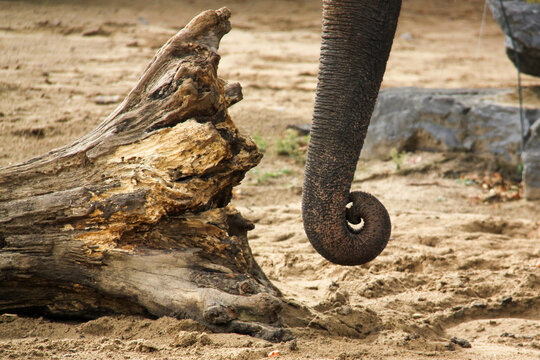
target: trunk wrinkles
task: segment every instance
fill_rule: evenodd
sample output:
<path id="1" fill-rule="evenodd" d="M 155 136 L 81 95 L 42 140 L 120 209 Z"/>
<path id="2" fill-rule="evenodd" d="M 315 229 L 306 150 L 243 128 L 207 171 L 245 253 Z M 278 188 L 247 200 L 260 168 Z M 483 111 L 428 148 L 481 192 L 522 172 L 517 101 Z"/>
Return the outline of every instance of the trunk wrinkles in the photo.
<path id="1" fill-rule="evenodd" d="M 344 265 L 355 265 L 365 263 L 373 259 L 384 249 L 390 235 L 390 221 L 387 211 L 377 199 L 366 193 L 349 193 L 355 170 L 386 66 L 396 27 L 401 5 L 401 0 L 373 1 L 346 1 L 324 0 L 323 5 L 323 27 L 319 74 L 312 128 L 305 173 L 303 200 L 303 215 L 306 234 L 315 249 L 330 261 Z M 349 224 L 359 223 L 363 219 L 363 228 L 355 231 Z M 345 209 L 350 202 L 355 203 L 349 211 Z"/>

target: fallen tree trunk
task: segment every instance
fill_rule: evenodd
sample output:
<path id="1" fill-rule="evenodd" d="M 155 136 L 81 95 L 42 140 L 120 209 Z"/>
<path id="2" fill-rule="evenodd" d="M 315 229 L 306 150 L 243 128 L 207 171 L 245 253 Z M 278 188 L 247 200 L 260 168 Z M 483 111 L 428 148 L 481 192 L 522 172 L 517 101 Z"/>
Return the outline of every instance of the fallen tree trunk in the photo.
<path id="1" fill-rule="evenodd" d="M 252 140 L 240 134 L 228 115 L 227 108 L 242 98 L 239 84 L 228 84 L 217 77 L 218 56 L 217 51 L 221 37 L 230 30 L 229 9 L 203 12 L 173 37 L 160 49 L 135 86 L 120 106 L 92 132 L 69 145 L 19 165 L 0 169 L 0 312 L 30 312 L 58 316 L 94 317 L 113 313 L 170 316 L 196 319 L 216 331 L 229 331 L 249 334 L 272 340 L 283 340 L 290 335 L 281 328 L 278 315 L 281 304 L 279 291 L 270 283 L 253 258 L 245 234 L 254 226 L 229 205 L 233 187 L 239 183 L 246 172 L 260 161 L 261 156 Z"/>

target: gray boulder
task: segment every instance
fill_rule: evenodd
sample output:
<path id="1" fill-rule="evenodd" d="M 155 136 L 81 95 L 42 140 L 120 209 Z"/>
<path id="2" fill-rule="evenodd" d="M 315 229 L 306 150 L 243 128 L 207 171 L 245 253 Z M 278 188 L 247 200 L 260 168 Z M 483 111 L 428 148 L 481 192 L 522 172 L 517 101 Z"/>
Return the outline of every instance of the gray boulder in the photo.
<path id="1" fill-rule="evenodd" d="M 399 151 L 465 151 L 492 158 L 502 165 L 516 166 L 523 160 L 526 195 L 528 199 L 540 199 L 540 109 L 524 109 L 524 130 L 525 138 L 523 159 L 521 155 L 521 127 L 518 107 L 498 104 L 496 99 L 514 91 L 502 89 L 434 89 L 412 88 L 390 88 L 380 92 L 362 152 L 363 158 L 389 158 L 393 148 Z"/>
<path id="2" fill-rule="evenodd" d="M 392 148 L 402 151 L 424 150 L 429 151 L 464 151 L 482 155 L 492 155 L 501 163 L 516 164 L 520 163 L 520 154 L 521 142 L 519 112 L 519 108 L 498 104 L 493 100 L 513 90 L 489 89 L 428 89 L 411 87 L 386 89 L 381 91 L 372 117 L 368 133 L 362 153 L 366 157 L 388 158 Z M 524 133 L 528 133 L 531 120 L 527 120 L 525 126 Z"/>
<path id="3" fill-rule="evenodd" d="M 495 19 L 501 27 L 506 36 L 505 42 L 506 52 L 511 61 L 516 65 L 516 58 L 519 57 L 520 70 L 525 73 L 535 76 L 540 76 L 540 2 L 535 1 L 517 0 L 505 0 L 502 2 L 514 41 L 515 48 L 513 48 L 509 30 L 503 15 L 500 0 L 488 0 L 489 5 Z"/>
<path id="4" fill-rule="evenodd" d="M 532 124 L 530 131 L 530 135 L 526 143 L 522 157 L 524 166 L 523 173 L 523 178 L 525 194 L 525 197 L 530 200 L 540 200 L 540 120 Z"/>

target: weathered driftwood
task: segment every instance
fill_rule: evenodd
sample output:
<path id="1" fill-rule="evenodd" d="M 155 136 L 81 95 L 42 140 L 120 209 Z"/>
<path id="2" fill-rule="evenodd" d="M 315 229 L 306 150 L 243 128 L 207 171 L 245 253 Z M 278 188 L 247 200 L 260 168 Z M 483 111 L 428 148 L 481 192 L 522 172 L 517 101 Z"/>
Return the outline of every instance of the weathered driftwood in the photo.
<path id="1" fill-rule="evenodd" d="M 254 226 L 229 205 L 233 187 L 239 183 L 247 170 L 255 166 L 262 157 L 251 139 L 240 134 L 228 115 L 227 108 L 242 98 L 239 84 L 228 84 L 217 77 L 218 56 L 217 50 L 221 37 L 230 30 L 229 9 L 203 12 L 172 38 L 160 49 L 135 86 L 120 106 L 92 132 L 69 145 L 22 164 L 0 169 L 0 312 L 32 311 L 59 316 L 91 317 L 113 313 L 142 314 L 196 319 L 214 330 L 245 333 L 273 340 L 281 340 L 289 335 L 280 326 L 278 315 L 280 308 L 279 292 L 267 279 L 252 256 L 245 233 Z"/>

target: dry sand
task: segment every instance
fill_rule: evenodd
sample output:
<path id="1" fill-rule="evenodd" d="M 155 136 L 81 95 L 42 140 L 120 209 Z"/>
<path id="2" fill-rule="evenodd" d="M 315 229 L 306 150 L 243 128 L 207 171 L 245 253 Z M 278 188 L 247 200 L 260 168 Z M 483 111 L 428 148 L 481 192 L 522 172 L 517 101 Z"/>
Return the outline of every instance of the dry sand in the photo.
<path id="1" fill-rule="evenodd" d="M 0 1 L 0 166 L 19 162 L 65 144 L 91 130 L 115 108 L 116 104 L 96 104 L 97 96 L 124 98 L 156 50 L 177 30 L 202 10 L 227 6 L 233 11 L 233 30 L 222 40 L 220 76 L 243 85 L 245 99 L 229 109 L 233 119 L 242 130 L 265 140 L 269 146 L 262 164 L 238 186 L 233 204 L 257 224 L 249 239 L 257 260 L 271 280 L 282 290 L 286 303 L 282 318 L 297 337 L 294 343 L 274 344 L 241 335 L 209 333 L 192 321 L 166 318 L 155 320 L 132 317 L 107 317 L 80 324 L 0 314 L 0 358 L 98 359 L 262 359 L 275 350 L 284 359 L 540 359 L 540 268 L 536 265 L 540 257 L 540 203 L 521 200 L 506 202 L 484 202 L 488 191 L 473 181 L 491 173 L 489 165 L 462 154 L 407 153 L 399 173 L 392 161 L 360 161 L 353 188 L 372 192 L 388 207 L 393 223 L 391 242 L 381 256 L 364 267 L 340 267 L 326 262 L 312 249 L 303 232 L 299 205 L 303 170 L 293 159 L 276 156 L 274 148 L 287 125 L 309 123 L 316 82 L 320 21 L 320 1 L 166 1 L 93 1 L 88 3 L 67 1 Z M 383 86 L 460 87 L 515 87 L 516 71 L 504 54 L 502 33 L 488 12 L 480 41 L 483 1 L 406 0 Z M 539 86 L 540 80 L 524 75 L 523 84 Z M 452 337 L 469 341 L 470 349 L 450 341 Z M 447 174 L 460 174 L 460 182 Z"/>

